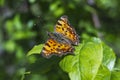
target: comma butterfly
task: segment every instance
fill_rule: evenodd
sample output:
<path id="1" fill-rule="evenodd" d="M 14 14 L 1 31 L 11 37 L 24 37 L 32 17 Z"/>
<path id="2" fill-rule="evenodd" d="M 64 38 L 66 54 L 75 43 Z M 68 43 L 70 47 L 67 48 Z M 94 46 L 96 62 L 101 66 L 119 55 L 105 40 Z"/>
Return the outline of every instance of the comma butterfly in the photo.
<path id="1" fill-rule="evenodd" d="M 52 56 L 52 55 L 56 55 L 60 56 L 64 55 L 68 53 L 73 53 L 75 49 L 74 49 L 72 45 L 78 45 L 79 43 L 79 39 L 78 35 L 75 30 L 70 24 L 67 18 L 67 16 L 62 16 L 58 21 L 56 25 L 55 26 L 54 32 L 52 33 L 48 32 L 48 35 L 49 37 L 44 46 L 41 52 L 44 57 L 48 58 Z"/>

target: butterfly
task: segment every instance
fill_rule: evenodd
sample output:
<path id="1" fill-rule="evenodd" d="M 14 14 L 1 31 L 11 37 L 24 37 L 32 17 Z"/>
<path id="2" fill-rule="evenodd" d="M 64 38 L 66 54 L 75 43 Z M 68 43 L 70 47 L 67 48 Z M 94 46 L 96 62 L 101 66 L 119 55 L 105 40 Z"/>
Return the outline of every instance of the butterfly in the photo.
<path id="1" fill-rule="evenodd" d="M 73 45 L 78 45 L 79 43 L 79 39 L 78 35 L 75 30 L 70 24 L 68 20 L 67 16 L 62 16 L 57 22 L 54 28 L 54 32 L 52 33 L 53 32 L 48 32 L 49 39 L 48 37 L 48 39 L 43 47 L 42 51 L 41 52 L 44 57 L 49 58 L 53 55 L 57 55 L 60 56 L 65 55 L 69 53 L 73 53 L 75 49 L 74 49 Z"/>

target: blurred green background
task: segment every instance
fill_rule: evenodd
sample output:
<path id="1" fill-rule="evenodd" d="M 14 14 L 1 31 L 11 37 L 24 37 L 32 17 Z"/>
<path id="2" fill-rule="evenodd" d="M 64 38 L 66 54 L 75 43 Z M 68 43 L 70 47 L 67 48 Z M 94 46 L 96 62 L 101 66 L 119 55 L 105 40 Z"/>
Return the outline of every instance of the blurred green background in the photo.
<path id="1" fill-rule="evenodd" d="M 116 56 L 120 57 L 120 4 L 120 0 L 0 0 L 0 80 L 69 80 L 69 78 L 67 74 L 60 69 L 58 65 L 59 61 L 61 58 L 57 59 L 59 58 L 54 57 L 48 60 L 43 58 L 41 55 L 36 55 L 28 57 L 26 55 L 29 50 L 35 45 L 41 44 L 45 42 L 47 38 L 47 34 L 46 31 L 50 31 L 52 32 L 57 21 L 62 15 L 67 15 L 69 19 L 71 24 L 73 25 L 80 37 L 80 41 L 81 41 L 87 38 L 94 37 L 98 37 L 111 47 L 112 47 L 116 54 Z"/>

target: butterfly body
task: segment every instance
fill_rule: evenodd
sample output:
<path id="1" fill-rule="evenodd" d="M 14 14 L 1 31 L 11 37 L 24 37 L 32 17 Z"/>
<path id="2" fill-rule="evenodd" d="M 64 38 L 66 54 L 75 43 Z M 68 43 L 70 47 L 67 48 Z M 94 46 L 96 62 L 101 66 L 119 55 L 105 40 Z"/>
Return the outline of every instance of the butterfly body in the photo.
<path id="1" fill-rule="evenodd" d="M 65 55 L 69 53 L 73 53 L 75 49 L 74 49 L 73 45 L 78 45 L 79 43 L 79 38 L 75 30 L 70 24 L 67 18 L 67 16 L 62 16 L 58 21 L 55 26 L 54 31 L 53 33 L 48 32 L 48 35 L 49 37 L 44 46 L 41 52 L 44 57 L 49 58 L 53 55 L 56 55 L 60 56 Z"/>

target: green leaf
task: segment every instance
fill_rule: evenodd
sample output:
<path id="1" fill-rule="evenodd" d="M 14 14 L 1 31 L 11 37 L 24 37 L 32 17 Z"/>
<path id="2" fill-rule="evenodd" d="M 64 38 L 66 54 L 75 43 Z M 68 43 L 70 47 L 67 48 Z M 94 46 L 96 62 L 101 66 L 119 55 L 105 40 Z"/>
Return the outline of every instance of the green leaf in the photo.
<path id="1" fill-rule="evenodd" d="M 111 74 L 111 80 L 120 80 L 120 58 L 118 58 L 116 62 L 115 67 Z"/>
<path id="2" fill-rule="evenodd" d="M 3 6 L 5 2 L 5 0 L 0 0 L 0 6 Z"/>
<path id="3" fill-rule="evenodd" d="M 95 78 L 95 80 L 110 80 L 111 74 L 111 70 L 113 70 L 113 66 L 114 68 L 116 58 L 114 53 L 112 49 L 103 43 L 102 45 L 103 49 L 103 58 L 102 63 Z"/>
<path id="4" fill-rule="evenodd" d="M 103 45 L 103 59 L 102 63 L 111 71 L 113 68 L 115 64 L 115 60 L 116 60 L 115 54 L 111 48 L 104 44 Z"/>
<path id="5" fill-rule="evenodd" d="M 60 62 L 60 66 L 64 71 L 68 72 L 71 80 L 94 80 L 95 77 L 100 66 L 102 62 L 103 55 L 103 51 L 102 44 L 100 40 L 96 38 L 95 38 L 89 42 L 87 42 L 83 44 L 78 45 L 75 49 L 76 49 L 75 54 L 77 55 L 73 56 L 71 55 L 66 57 Z"/>
<path id="6" fill-rule="evenodd" d="M 61 4 L 60 1 L 57 1 L 55 2 L 50 5 L 50 9 L 53 13 L 55 16 L 59 16 L 63 14 L 64 12 L 64 8 L 62 6 L 58 6 Z"/>
<path id="7" fill-rule="evenodd" d="M 111 80 L 120 80 L 120 71 L 112 71 L 111 78 Z"/>
<path id="8" fill-rule="evenodd" d="M 14 40 L 8 40 L 8 42 L 7 40 L 4 46 L 4 47 L 6 50 L 7 51 L 10 53 L 13 53 L 14 52 L 16 48 L 16 44 L 15 44 Z"/>
<path id="9" fill-rule="evenodd" d="M 84 80 L 93 80 L 95 77 L 97 73 L 99 67 L 102 61 L 102 55 L 103 57 L 102 51 L 103 51 L 101 43 L 97 43 L 89 42 L 81 49 L 80 54 L 79 61 L 80 59 L 80 71 L 82 74 L 81 75 L 81 79 Z"/>
<path id="10" fill-rule="evenodd" d="M 103 65 L 102 64 L 99 68 L 98 72 L 94 80 L 110 80 L 111 73 L 107 67 Z"/>
<path id="11" fill-rule="evenodd" d="M 6 27 L 5 27 L 8 34 L 11 35 L 13 32 L 14 34 L 14 29 L 13 28 L 14 24 L 12 20 L 7 20 L 6 23 Z"/>
<path id="12" fill-rule="evenodd" d="M 20 15 L 18 14 L 14 17 L 13 22 L 15 27 L 14 28 L 19 31 L 20 30 L 22 30 L 22 24 L 20 19 Z"/>
<path id="13" fill-rule="evenodd" d="M 114 70 L 120 71 L 120 58 L 117 58 Z"/>
<path id="14" fill-rule="evenodd" d="M 35 32 L 25 31 L 18 31 L 14 34 L 13 35 L 13 39 L 17 40 L 29 38 L 33 37 L 37 34 Z"/>
<path id="15" fill-rule="evenodd" d="M 43 46 L 42 44 L 38 45 L 37 45 L 32 48 L 27 54 L 27 56 L 29 56 L 33 54 L 40 54 L 41 51 Z"/>

